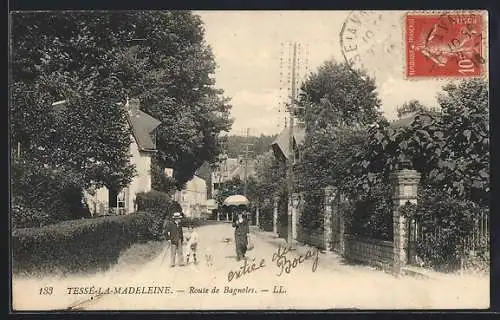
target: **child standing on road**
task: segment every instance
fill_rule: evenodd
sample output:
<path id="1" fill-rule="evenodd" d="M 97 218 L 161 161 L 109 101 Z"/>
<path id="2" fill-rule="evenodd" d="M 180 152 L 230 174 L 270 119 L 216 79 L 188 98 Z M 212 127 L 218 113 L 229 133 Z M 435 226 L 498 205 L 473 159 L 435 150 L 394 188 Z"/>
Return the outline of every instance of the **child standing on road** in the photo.
<path id="1" fill-rule="evenodd" d="M 187 244 L 187 257 L 186 262 L 189 263 L 190 257 L 192 254 L 194 263 L 197 264 L 197 259 L 196 255 L 197 249 L 198 240 L 198 236 L 192 224 L 189 224 L 188 227 L 186 236 Z"/>

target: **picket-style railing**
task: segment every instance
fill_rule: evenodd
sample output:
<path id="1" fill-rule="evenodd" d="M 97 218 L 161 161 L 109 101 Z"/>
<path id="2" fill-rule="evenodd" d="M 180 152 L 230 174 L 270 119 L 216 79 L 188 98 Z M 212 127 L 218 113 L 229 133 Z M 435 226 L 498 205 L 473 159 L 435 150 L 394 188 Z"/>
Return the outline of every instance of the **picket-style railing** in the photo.
<path id="1" fill-rule="evenodd" d="M 417 247 L 419 243 L 431 241 L 439 241 L 440 237 L 445 235 L 443 227 L 437 224 L 431 224 L 426 228 L 415 219 L 411 219 L 408 223 L 408 264 L 418 264 L 422 263 L 417 254 Z M 459 254 L 463 255 L 481 250 L 488 249 L 489 247 L 490 232 L 489 227 L 489 212 L 482 212 L 479 216 L 474 219 L 472 230 L 469 235 L 463 238 L 462 243 L 462 250 Z"/>

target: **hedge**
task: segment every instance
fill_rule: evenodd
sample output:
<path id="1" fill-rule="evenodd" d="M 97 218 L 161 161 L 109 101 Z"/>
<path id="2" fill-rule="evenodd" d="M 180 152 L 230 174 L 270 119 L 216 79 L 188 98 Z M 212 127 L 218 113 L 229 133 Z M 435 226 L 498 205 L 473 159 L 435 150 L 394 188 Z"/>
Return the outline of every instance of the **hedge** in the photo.
<path id="1" fill-rule="evenodd" d="M 120 252 L 135 243 L 143 243 L 152 239 L 152 234 L 150 229 L 152 218 L 151 214 L 141 213 L 122 216 L 109 216 L 67 221 L 39 228 L 33 228 L 13 229 L 12 236 L 13 261 L 12 268 L 13 273 L 22 274 L 57 273 L 89 272 L 106 269 L 117 262 Z"/>
<path id="2" fill-rule="evenodd" d="M 12 175 L 12 204 L 11 219 L 12 223 L 15 228 L 26 228 L 37 227 L 57 223 L 63 221 L 91 217 L 90 212 L 82 202 L 82 186 L 81 176 L 69 170 L 54 170 L 44 167 L 37 162 L 24 159 L 21 161 L 14 159 L 11 169 Z"/>
<path id="3" fill-rule="evenodd" d="M 418 232 L 425 236 L 419 239 L 416 244 L 416 252 L 425 266 L 444 272 L 455 271 L 463 267 L 485 270 L 489 268 L 490 260 L 489 253 L 490 249 L 488 237 L 481 239 L 474 229 L 475 220 L 485 214 L 489 216 L 489 208 L 479 205 L 473 201 L 453 198 L 448 196 L 441 190 L 423 187 L 419 189 L 418 200 L 417 204 L 407 204 L 401 208 L 401 213 L 409 219 L 415 219 L 422 229 Z M 465 244 L 470 241 L 475 242 L 474 251 Z M 470 266 L 461 266 L 464 261 Z"/>
<path id="4" fill-rule="evenodd" d="M 150 229 L 155 240 L 159 240 L 163 239 L 163 224 L 166 218 L 171 217 L 174 212 L 182 212 L 182 208 L 179 203 L 171 199 L 171 197 L 166 193 L 154 190 L 147 192 L 138 193 L 136 198 L 138 211 L 144 212 L 148 212 L 153 218 Z"/>

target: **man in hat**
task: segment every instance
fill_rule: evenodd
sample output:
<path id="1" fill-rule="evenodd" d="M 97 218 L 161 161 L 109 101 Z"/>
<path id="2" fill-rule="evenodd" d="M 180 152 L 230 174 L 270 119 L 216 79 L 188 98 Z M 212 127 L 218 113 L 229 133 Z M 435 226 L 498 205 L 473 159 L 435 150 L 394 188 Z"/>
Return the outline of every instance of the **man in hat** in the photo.
<path id="1" fill-rule="evenodd" d="M 175 212 L 172 217 L 174 222 L 170 227 L 167 232 L 167 238 L 171 243 L 171 267 L 175 267 L 175 258 L 177 254 L 177 260 L 179 267 L 184 265 L 182 248 L 183 242 L 183 232 L 181 224 L 180 224 L 182 217 L 181 213 Z"/>

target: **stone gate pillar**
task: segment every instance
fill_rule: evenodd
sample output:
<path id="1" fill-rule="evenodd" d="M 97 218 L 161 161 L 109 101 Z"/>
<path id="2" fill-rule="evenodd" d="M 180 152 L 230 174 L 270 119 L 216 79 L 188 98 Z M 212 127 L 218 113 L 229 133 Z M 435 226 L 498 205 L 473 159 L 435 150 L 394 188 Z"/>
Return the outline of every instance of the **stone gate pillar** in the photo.
<path id="1" fill-rule="evenodd" d="M 393 199 L 393 232 L 394 256 L 393 271 L 395 275 L 401 275 L 401 269 L 407 262 L 407 249 L 408 245 L 407 222 L 405 217 L 400 214 L 400 207 L 404 205 L 408 202 L 413 203 L 417 203 L 417 198 L 418 184 L 420 179 L 420 175 L 416 170 L 408 169 L 401 169 L 403 170 L 398 170 L 391 174 L 391 182 L 393 190 L 392 201 Z"/>
<path id="2" fill-rule="evenodd" d="M 260 228 L 259 217 L 260 213 L 259 206 L 257 206 L 256 209 L 255 213 L 256 215 L 256 226 Z"/>
<path id="3" fill-rule="evenodd" d="M 300 194 L 295 192 L 292 196 L 292 238 L 293 240 L 297 240 L 297 234 L 298 236 L 297 228 L 299 216 L 299 210 Z"/>
<path id="4" fill-rule="evenodd" d="M 278 233 L 278 227 L 277 223 L 278 217 L 278 213 L 279 197 L 274 197 L 273 200 L 273 233 L 277 235 Z"/>
<path id="5" fill-rule="evenodd" d="M 339 250 L 342 255 L 344 254 L 345 250 L 345 221 L 344 216 L 346 213 L 342 210 L 338 210 L 339 218 Z M 339 204 L 348 201 L 347 197 L 346 197 L 342 194 L 338 193 L 336 200 L 337 199 Z"/>
<path id="6" fill-rule="evenodd" d="M 303 212 L 304 204 L 305 200 L 303 192 L 299 192 L 301 193 L 298 193 L 298 204 L 296 210 L 294 227 L 295 227 L 295 235 L 294 239 L 300 242 L 302 242 L 302 231 L 300 223 L 301 216 Z"/>
<path id="7" fill-rule="evenodd" d="M 331 251 L 332 249 L 333 233 L 333 229 L 332 224 L 333 216 L 332 203 L 335 197 L 336 191 L 337 190 L 333 187 L 330 186 L 325 188 L 324 193 L 325 191 L 324 204 L 324 235 L 325 251 Z"/>

